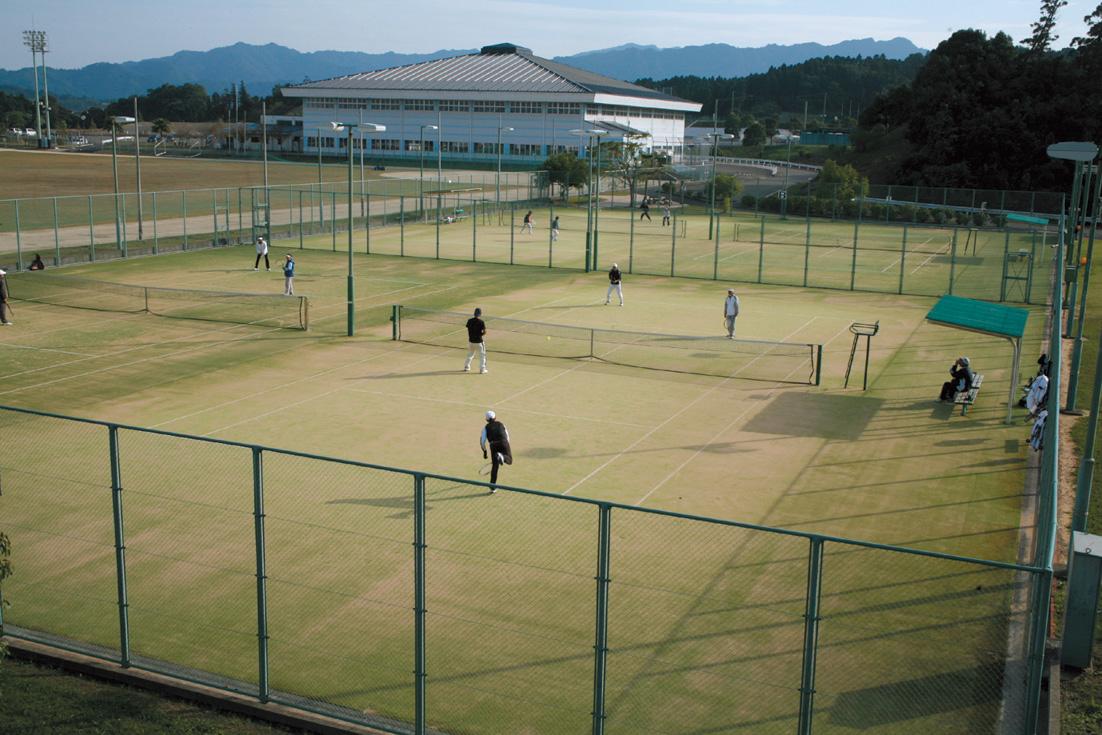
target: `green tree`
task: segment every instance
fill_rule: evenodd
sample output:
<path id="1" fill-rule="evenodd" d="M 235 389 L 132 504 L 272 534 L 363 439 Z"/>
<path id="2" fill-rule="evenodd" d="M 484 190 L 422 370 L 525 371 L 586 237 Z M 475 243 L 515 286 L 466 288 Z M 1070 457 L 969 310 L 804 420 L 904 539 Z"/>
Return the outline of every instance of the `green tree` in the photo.
<path id="1" fill-rule="evenodd" d="M 742 144 L 744 146 L 756 146 L 764 144 L 766 140 L 766 129 L 760 122 L 754 122 L 746 128 Z"/>
<path id="2" fill-rule="evenodd" d="M 24 128 L 30 125 L 29 120 L 30 116 L 26 113 L 20 110 L 8 110 L 4 115 L 4 124 L 6 128 Z"/>
<path id="3" fill-rule="evenodd" d="M 1057 40 L 1058 36 L 1053 31 L 1059 9 L 1067 5 L 1067 0 L 1042 0 L 1039 19 L 1031 25 L 1032 33 L 1026 44 L 1032 53 L 1040 54 L 1050 50 L 1051 44 Z"/>
<path id="4" fill-rule="evenodd" d="M 715 200 L 720 207 L 724 201 L 728 199 L 735 201 L 738 195 L 742 192 L 743 188 L 742 182 L 732 175 L 717 173 L 715 177 Z M 712 183 L 710 180 L 706 188 L 706 195 L 710 202 L 712 194 Z"/>
<path id="5" fill-rule="evenodd" d="M 850 164 L 841 165 L 829 158 L 823 165 L 822 169 L 816 179 L 813 189 L 817 198 L 836 198 L 842 201 L 848 201 L 868 192 L 868 180 L 860 175 L 858 171 Z"/>
<path id="6" fill-rule="evenodd" d="M 572 152 L 563 152 L 553 154 L 546 159 L 542 167 L 548 174 L 548 180 L 551 185 L 559 184 L 562 198 L 565 201 L 571 188 L 580 188 L 587 185 L 589 174 L 589 163 Z"/>
<path id="7" fill-rule="evenodd" d="M 152 132 L 159 134 L 164 134 L 170 132 L 171 127 L 169 121 L 163 117 L 159 117 L 152 122 Z"/>

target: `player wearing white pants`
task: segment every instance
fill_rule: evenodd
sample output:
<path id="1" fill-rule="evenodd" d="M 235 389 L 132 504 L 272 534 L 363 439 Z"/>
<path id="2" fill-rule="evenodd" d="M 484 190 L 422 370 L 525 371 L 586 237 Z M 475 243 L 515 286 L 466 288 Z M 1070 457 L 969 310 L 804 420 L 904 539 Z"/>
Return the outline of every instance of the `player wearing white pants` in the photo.
<path id="1" fill-rule="evenodd" d="M 486 329 L 484 321 L 480 318 L 482 313 L 480 308 L 475 308 L 473 317 L 466 322 L 466 326 L 469 338 L 468 343 L 468 351 L 464 369 L 465 373 L 469 371 L 476 354 L 480 356 L 480 373 L 488 373 L 487 366 L 486 350 L 484 340 Z"/>
<path id="2" fill-rule="evenodd" d="M 619 305 L 623 307 L 624 303 L 622 288 L 622 274 L 615 262 L 608 273 L 610 284 L 607 291 L 605 305 L 609 304 L 614 289 L 619 299 Z"/>
<path id="3" fill-rule="evenodd" d="M 739 300 L 733 289 L 728 289 L 726 301 L 725 299 L 724 314 L 725 324 L 729 339 L 733 339 L 735 334 L 735 327 L 736 319 L 739 313 Z"/>

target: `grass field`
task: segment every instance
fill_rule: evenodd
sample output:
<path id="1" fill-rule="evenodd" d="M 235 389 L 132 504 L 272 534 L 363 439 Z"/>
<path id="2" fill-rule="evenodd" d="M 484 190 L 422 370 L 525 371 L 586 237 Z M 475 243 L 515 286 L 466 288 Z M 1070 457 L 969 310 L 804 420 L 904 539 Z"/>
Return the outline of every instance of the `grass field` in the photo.
<path id="1" fill-rule="evenodd" d="M 1 403 L 472 478 L 483 461 L 476 445 L 484 411 L 493 407 L 509 427 L 517 460 L 502 481 L 552 492 L 1008 561 L 1017 558 L 1029 427 L 1004 425 L 1010 354 L 1004 342 L 924 323 L 932 298 L 741 284 L 740 337 L 823 343 L 823 386 L 690 375 L 585 362 L 496 354 L 491 331 L 489 375 L 461 373 L 463 352 L 390 341 L 389 304 L 398 303 L 563 324 L 700 335 L 720 334 L 724 282 L 633 275 L 625 281 L 625 307 L 603 306 L 607 278 L 599 274 L 373 255 L 356 259 L 358 337 L 343 338 L 346 253 L 324 251 L 325 237 L 298 253 L 297 291 L 311 298 L 310 332 L 170 319 L 15 302 L 15 326 L 0 332 Z M 609 667 L 609 732 L 792 732 L 798 698 L 807 544 L 797 538 L 619 512 L 614 514 Z M 591 701 L 596 512 L 592 507 L 432 479 L 428 482 L 429 713 L 433 725 L 449 732 L 568 733 L 585 728 Z M 265 462 L 273 687 L 317 700 L 409 720 L 412 703 L 411 482 L 404 476 L 270 454 Z M 989 732 L 998 717 L 1014 580 L 1011 572 L 831 545 L 825 560 L 816 732 Z M 147 434 L 122 432 L 131 615 L 135 654 L 255 683 L 255 611 L 251 468 L 248 451 Z M 109 485 L 103 429 L 3 414 L 3 516 L 15 546 L 17 573 L 4 595 L 15 602 L 7 622 L 106 646 L 117 645 Z M 273 293 L 283 285 L 275 273 L 253 273 L 251 247 L 232 247 L 85 266 L 64 271 L 123 283 Z M 934 399 L 950 362 L 963 352 L 986 377 L 980 400 L 966 418 Z M 878 321 L 867 392 L 841 389 L 853 321 Z M 466 223 L 442 228 L 442 255 L 461 259 Z M 406 233 L 406 251 L 427 255 L 436 239 L 428 227 Z M 488 260 L 507 260 L 507 229 L 478 244 Z M 1040 350 L 1044 312 L 1033 306 L 1024 355 Z M 545 265 L 546 243 L 516 246 L 513 259 Z M 389 228 L 372 232 L 373 253 L 402 246 Z M 11 276 L 14 298 L 31 273 Z M 620 253 L 603 241 L 602 265 Z"/>

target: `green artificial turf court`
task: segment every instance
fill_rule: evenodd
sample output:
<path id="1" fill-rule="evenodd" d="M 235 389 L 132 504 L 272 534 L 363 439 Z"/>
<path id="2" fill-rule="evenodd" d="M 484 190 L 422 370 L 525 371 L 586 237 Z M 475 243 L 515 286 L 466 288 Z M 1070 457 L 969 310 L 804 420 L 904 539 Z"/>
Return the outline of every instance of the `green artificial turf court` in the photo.
<path id="1" fill-rule="evenodd" d="M 738 283 L 740 337 L 822 343 L 825 351 L 822 386 L 700 375 L 495 352 L 491 322 L 488 375 L 461 372 L 463 351 L 389 340 L 391 303 L 560 324 L 705 336 L 722 334 L 723 282 L 634 275 L 625 278 L 625 307 L 605 306 L 605 274 L 357 254 L 357 337 L 344 337 L 346 252 L 298 249 L 296 291 L 310 297 L 310 331 L 74 309 L 15 300 L 15 326 L 0 331 L 0 403 L 478 480 L 481 414 L 491 407 L 510 428 L 516 464 L 503 470 L 502 482 L 549 492 L 1008 561 L 1016 559 L 1026 471 L 1028 425 L 1004 425 L 1010 350 L 1003 342 L 924 323 L 932 298 Z M 807 545 L 802 539 L 620 511 L 613 513 L 609 732 L 792 732 L 798 705 Z M 576 733 L 590 718 L 597 515 L 593 506 L 428 478 L 427 580 L 430 723 L 445 732 Z M 405 475 L 265 452 L 272 686 L 306 698 L 409 721 L 412 707 L 412 479 Z M 1013 580 L 1011 571 L 828 545 L 816 731 L 969 732 L 990 727 L 998 716 Z M 135 655 L 255 683 L 255 600 L 250 451 L 122 429 L 119 439 L 125 493 L 131 621 Z M 5 589 L 10 623 L 109 647 L 118 642 L 108 467 L 104 428 L 0 413 L 4 456 L 0 513 L 12 530 L 18 572 Z M 246 245 L 55 270 L 121 283 L 268 293 L 282 290 L 279 273 L 252 272 L 253 250 Z M 986 380 L 969 416 L 933 400 L 953 358 L 966 353 Z M 881 321 L 870 361 L 870 390 L 842 389 L 852 321 Z M 1033 307 L 1024 351 L 1026 366 L 1039 349 L 1045 315 Z M 34 273 L 10 276 L 14 299 Z M 423 231 L 406 248 L 435 248 Z M 456 249 L 464 222 L 444 228 Z M 371 241 L 385 251 L 391 227 Z M 289 248 L 274 244 L 273 267 Z"/>

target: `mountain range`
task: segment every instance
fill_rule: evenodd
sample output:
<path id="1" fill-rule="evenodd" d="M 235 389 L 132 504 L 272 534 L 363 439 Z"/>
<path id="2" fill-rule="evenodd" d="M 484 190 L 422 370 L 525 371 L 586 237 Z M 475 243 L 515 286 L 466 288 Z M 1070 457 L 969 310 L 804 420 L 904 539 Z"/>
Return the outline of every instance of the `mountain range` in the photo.
<path id="1" fill-rule="evenodd" d="M 238 43 L 205 51 L 182 51 L 170 56 L 122 63 L 96 63 L 77 69 L 49 69 L 49 90 L 65 104 L 67 99 L 108 101 L 140 93 L 163 84 L 198 83 L 210 91 L 220 91 L 242 81 L 253 94 L 268 93 L 274 85 L 321 79 L 475 52 L 471 49 L 451 49 L 419 54 L 330 51 L 302 52 L 276 44 L 256 45 Z M 821 56 L 883 56 L 896 60 L 924 51 L 903 37 L 880 42 L 868 37 L 829 45 L 810 43 L 743 48 L 722 44 L 665 48 L 632 44 L 553 58 L 556 61 L 628 81 L 644 78 L 662 79 L 684 75 L 736 77 L 767 71 L 770 67 L 801 62 Z M 32 95 L 33 75 L 30 67 L 16 70 L 0 70 L 0 90 Z"/>

